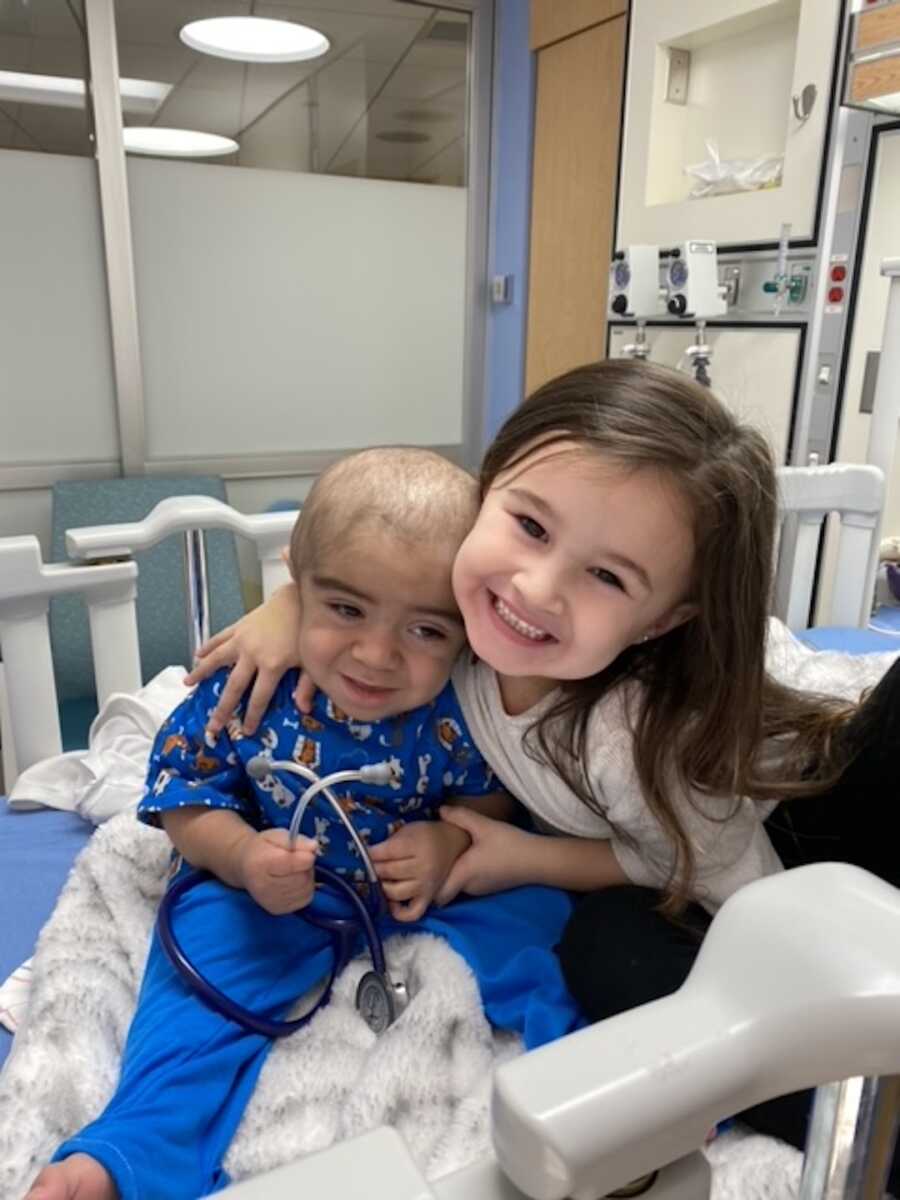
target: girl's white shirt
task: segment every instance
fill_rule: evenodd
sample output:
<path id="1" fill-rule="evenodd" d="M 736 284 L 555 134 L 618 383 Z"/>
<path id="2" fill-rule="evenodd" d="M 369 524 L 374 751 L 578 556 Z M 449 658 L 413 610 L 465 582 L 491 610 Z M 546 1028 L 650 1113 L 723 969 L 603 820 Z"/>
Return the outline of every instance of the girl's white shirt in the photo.
<path id="1" fill-rule="evenodd" d="M 501 781 L 533 814 L 537 827 L 548 833 L 609 840 L 616 858 L 626 875 L 636 884 L 660 888 L 668 881 L 674 857 L 670 840 L 645 803 L 633 756 L 633 737 L 627 714 L 627 689 L 616 688 L 594 707 L 588 729 L 587 748 L 590 784 L 603 815 L 592 812 L 550 767 L 536 762 L 524 751 L 523 736 L 555 699 L 555 692 L 525 713 L 511 717 L 504 710 L 495 673 L 463 651 L 452 678 L 472 736 Z M 695 794 L 681 798 L 678 813 L 696 854 L 695 899 L 712 913 L 741 885 L 783 869 L 764 828 L 765 819 L 777 805 Z M 768 623 L 766 666 L 770 673 L 783 683 L 856 702 L 865 688 L 873 687 L 899 656 L 896 652 L 858 654 L 814 650 L 797 638 L 774 616 Z"/>
<path id="2" fill-rule="evenodd" d="M 454 671 L 453 682 L 470 731 L 479 749 L 507 789 L 529 809 L 539 830 L 546 833 L 608 840 L 620 867 L 634 884 L 662 889 L 670 879 L 674 857 L 671 840 L 645 803 L 633 756 L 634 740 L 627 714 L 627 687 L 616 687 L 593 708 L 587 735 L 588 776 L 600 813 L 590 810 L 551 767 L 534 760 L 524 749 L 524 735 L 559 695 L 553 692 L 525 713 L 512 716 L 505 712 L 496 673 L 464 651 Z M 745 798 L 734 800 L 694 792 L 678 804 L 679 817 L 695 852 L 694 897 L 711 913 L 733 892 L 750 881 L 783 869 L 762 823 L 776 804 L 757 804 Z"/>

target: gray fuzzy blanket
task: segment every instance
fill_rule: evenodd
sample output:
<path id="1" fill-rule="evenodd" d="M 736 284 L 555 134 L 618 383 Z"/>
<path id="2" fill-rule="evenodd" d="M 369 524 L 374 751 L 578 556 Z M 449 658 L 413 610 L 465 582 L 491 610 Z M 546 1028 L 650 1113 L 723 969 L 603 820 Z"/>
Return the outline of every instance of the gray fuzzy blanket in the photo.
<path id="1" fill-rule="evenodd" d="M 489 1095 L 492 1068 L 521 1050 L 516 1036 L 492 1032 L 483 1015 L 476 983 L 466 964 L 438 938 L 420 934 L 392 939 L 387 947 L 391 960 L 407 980 L 413 997 L 402 1022 L 377 1039 L 354 1010 L 355 986 L 368 961 L 351 964 L 336 985 L 332 1001 L 305 1029 L 275 1045 L 225 1163 L 236 1182 L 380 1125 L 397 1127 L 427 1178 L 435 1179 L 489 1152 Z M 30 1005 L 0 1079 L 0 1198 L 18 1200 L 58 1143 L 99 1113 L 113 1089 L 168 862 L 169 845 L 163 834 L 139 824 L 129 811 L 102 825 L 78 859 L 57 906 L 38 943 Z M 785 1145 L 733 1131 L 710 1145 L 716 1200 L 785 1200 L 796 1195 L 800 1155 Z"/>
<path id="2" fill-rule="evenodd" d="M 336 986 L 333 1000 L 304 1030 L 274 1047 L 225 1163 L 235 1181 L 262 1172 L 384 1123 L 397 1127 L 425 1175 L 432 1180 L 489 1152 L 489 1095 L 492 1067 L 521 1050 L 516 1038 L 491 1031 L 483 1015 L 475 979 L 463 962 L 440 940 L 422 934 L 392 939 L 387 952 L 408 981 L 413 999 L 403 1020 L 378 1040 L 354 1010 L 355 985 L 365 964 L 352 963 Z M 164 835 L 138 824 L 129 810 L 103 824 L 79 858 L 37 948 L 30 1004 L 0 1078 L 0 1200 L 18 1200 L 58 1143 L 100 1112 L 116 1083 L 120 1054 L 133 1009 L 156 907 L 162 891 L 169 847 Z M 800 1154 L 781 1143 L 733 1130 L 710 1144 L 714 1200 L 790 1200 L 797 1195 Z M 774 670 L 794 683 L 851 696 L 878 678 L 894 656 L 877 655 L 848 662 L 847 656 L 811 655 L 788 635 L 770 648 Z"/>

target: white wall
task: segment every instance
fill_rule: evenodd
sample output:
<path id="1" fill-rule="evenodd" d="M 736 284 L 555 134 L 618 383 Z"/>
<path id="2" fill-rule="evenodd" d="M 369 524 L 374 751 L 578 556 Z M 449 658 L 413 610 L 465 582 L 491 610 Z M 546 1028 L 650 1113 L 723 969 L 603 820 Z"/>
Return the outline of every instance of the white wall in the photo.
<path id="1" fill-rule="evenodd" d="M 95 166 L 91 159 L 0 149 L 0 469 L 35 463 L 110 462 L 118 457 L 118 438 L 112 376 L 111 346 Z"/>

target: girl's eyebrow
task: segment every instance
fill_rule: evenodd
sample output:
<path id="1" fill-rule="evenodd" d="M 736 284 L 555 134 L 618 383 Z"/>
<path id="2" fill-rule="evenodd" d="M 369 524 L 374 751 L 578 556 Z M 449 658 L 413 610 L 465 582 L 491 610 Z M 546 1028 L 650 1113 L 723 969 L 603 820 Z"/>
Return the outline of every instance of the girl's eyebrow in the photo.
<path id="1" fill-rule="evenodd" d="M 626 556 L 613 552 L 606 552 L 604 557 L 610 561 L 619 565 L 633 573 L 641 582 L 648 592 L 654 590 L 649 576 L 643 567 Z"/>
<path id="2" fill-rule="evenodd" d="M 646 570 L 639 564 L 625 555 L 611 551 L 604 551 L 602 557 L 622 567 L 635 575 L 647 591 L 653 591 L 653 586 L 651 580 Z M 510 495 L 531 506 L 543 515 L 552 519 L 556 518 L 557 514 L 551 505 L 542 497 L 525 488 L 513 487 L 507 489 Z"/>
<path id="3" fill-rule="evenodd" d="M 509 487 L 508 493 L 523 502 L 530 505 L 546 516 L 552 518 L 556 517 L 555 511 L 549 503 L 540 496 L 525 488 L 517 487 Z"/>

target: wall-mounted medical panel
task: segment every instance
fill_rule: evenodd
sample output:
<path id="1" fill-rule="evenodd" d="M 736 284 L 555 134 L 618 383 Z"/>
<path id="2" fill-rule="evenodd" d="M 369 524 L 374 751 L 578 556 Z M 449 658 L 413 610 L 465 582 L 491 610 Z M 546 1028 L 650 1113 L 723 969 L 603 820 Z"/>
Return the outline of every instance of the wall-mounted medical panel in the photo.
<path id="1" fill-rule="evenodd" d="M 723 246 L 777 242 L 783 224 L 789 223 L 792 241 L 814 238 L 841 11 L 840 0 L 716 0 L 633 0 L 616 245 L 665 244 L 703 236 Z"/>
<path id="2" fill-rule="evenodd" d="M 713 390 L 737 416 L 759 428 L 770 442 L 777 464 L 786 463 L 793 416 L 802 343 L 802 331 L 797 327 L 764 328 L 745 326 L 731 328 L 718 326 L 706 329 L 706 339 L 712 351 L 709 369 Z M 695 341 L 695 332 L 691 326 L 659 325 L 646 328 L 650 362 L 685 370 L 689 365 L 688 347 Z M 629 344 L 633 343 L 635 330 L 632 326 L 612 325 L 609 332 L 609 357 L 624 357 Z"/>

